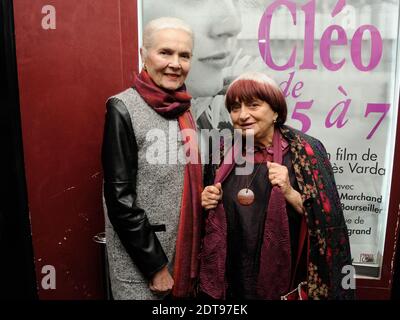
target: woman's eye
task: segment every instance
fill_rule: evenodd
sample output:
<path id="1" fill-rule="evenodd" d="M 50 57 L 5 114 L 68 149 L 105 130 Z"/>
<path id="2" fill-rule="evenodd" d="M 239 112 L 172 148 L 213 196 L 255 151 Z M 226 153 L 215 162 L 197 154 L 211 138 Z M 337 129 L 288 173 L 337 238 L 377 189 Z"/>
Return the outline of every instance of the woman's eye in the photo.
<path id="1" fill-rule="evenodd" d="M 158 53 L 161 55 L 168 55 L 171 53 L 169 51 L 163 50 Z"/>

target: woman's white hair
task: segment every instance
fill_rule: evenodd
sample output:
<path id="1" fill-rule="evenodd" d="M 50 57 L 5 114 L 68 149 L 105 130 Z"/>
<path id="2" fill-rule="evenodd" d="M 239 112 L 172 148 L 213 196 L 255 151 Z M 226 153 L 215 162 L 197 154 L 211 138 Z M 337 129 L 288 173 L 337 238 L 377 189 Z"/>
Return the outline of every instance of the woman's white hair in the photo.
<path id="1" fill-rule="evenodd" d="M 242 80 L 250 80 L 258 82 L 263 84 L 267 84 L 277 88 L 279 88 L 279 87 L 275 81 L 275 80 L 263 73 L 259 72 L 245 72 L 236 78 L 231 84 L 231 85 L 237 81 Z"/>
<path id="2" fill-rule="evenodd" d="M 190 37 L 192 41 L 192 44 L 194 44 L 194 34 L 190 26 L 182 20 L 177 18 L 171 17 L 162 17 L 149 21 L 146 25 L 143 32 L 143 43 L 142 50 L 145 57 L 146 51 L 151 48 L 152 44 L 153 37 L 155 33 L 161 30 L 168 29 L 175 29 L 185 31 Z"/>

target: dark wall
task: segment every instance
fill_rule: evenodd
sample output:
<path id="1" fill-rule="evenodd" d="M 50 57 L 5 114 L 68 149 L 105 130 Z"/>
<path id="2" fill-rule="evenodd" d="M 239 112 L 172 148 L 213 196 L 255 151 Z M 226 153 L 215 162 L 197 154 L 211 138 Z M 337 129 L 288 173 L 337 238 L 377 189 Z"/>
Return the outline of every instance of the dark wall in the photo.
<path id="1" fill-rule="evenodd" d="M 136 1 L 132 0 L 14 0 L 14 14 L 21 117 L 27 188 L 32 227 L 32 234 L 36 271 L 39 287 L 38 294 L 40 299 L 105 299 L 103 280 L 103 265 L 101 245 L 93 241 L 93 236 L 104 231 L 104 218 L 101 193 L 102 185 L 102 174 L 100 155 L 106 102 L 107 98 L 131 86 L 134 72 L 137 67 L 137 16 Z M 44 28 L 42 22 L 46 20 L 46 7 L 52 5 L 55 16 L 55 29 Z M 41 284 L 50 267 L 55 267 L 55 288 L 49 288 Z"/>
<path id="2" fill-rule="evenodd" d="M 37 297 L 36 289 L 30 226 L 29 213 L 27 202 L 23 154 L 22 146 L 18 92 L 13 15 L 12 0 L 2 0 L 0 6 L 0 127 L 0 251 L 1 255 L 0 272 L 0 299 L 33 299 Z"/>

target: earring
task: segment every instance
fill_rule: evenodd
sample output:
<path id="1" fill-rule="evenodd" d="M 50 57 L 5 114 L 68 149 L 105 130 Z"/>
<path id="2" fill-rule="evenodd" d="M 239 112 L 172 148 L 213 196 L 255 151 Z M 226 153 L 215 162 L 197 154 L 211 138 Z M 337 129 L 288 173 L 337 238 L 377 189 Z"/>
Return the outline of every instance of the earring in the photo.
<path id="1" fill-rule="evenodd" d="M 274 119 L 273 122 L 275 125 L 277 123 L 277 119 Z"/>

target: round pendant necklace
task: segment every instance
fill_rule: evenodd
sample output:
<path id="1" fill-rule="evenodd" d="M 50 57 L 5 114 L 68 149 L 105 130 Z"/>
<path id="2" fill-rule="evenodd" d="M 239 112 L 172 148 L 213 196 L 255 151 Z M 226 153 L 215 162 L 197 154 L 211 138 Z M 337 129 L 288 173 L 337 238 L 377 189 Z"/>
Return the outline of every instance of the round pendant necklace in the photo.
<path id="1" fill-rule="evenodd" d="M 254 201 L 255 197 L 254 192 L 250 189 L 249 189 L 254 178 L 257 174 L 258 171 L 260 167 L 263 162 L 260 162 L 253 175 L 250 181 L 245 188 L 244 188 L 240 190 L 239 191 L 237 195 L 238 202 L 242 205 L 247 206 L 251 205 Z"/>

